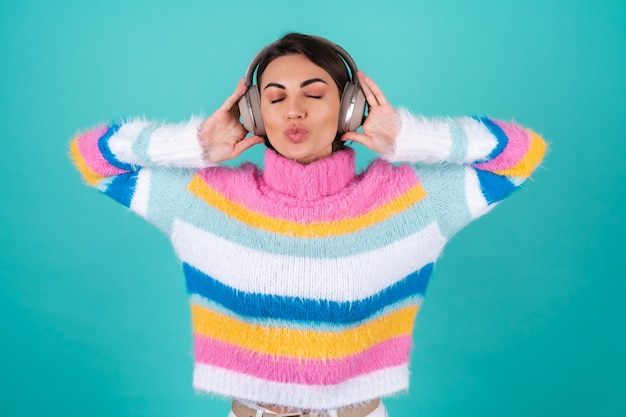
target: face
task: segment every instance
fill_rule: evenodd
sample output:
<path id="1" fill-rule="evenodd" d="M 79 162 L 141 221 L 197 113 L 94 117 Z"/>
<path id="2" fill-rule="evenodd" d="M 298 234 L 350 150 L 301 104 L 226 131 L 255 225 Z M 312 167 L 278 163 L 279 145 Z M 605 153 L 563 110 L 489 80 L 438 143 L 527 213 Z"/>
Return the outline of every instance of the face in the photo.
<path id="1" fill-rule="evenodd" d="M 339 89 L 330 75 L 303 55 L 299 54 L 279 57 L 270 62 L 263 73 L 259 87 L 261 95 L 261 111 L 268 139 L 277 152 L 286 157 L 305 164 L 324 158 L 332 153 L 332 144 L 337 132 L 340 104 Z"/>

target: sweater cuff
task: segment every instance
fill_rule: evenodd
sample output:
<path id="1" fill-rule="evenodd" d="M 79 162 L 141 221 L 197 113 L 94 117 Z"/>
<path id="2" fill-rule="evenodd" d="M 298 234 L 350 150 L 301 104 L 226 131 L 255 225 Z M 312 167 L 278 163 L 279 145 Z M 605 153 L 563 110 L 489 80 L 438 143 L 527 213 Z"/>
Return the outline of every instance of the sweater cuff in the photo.
<path id="1" fill-rule="evenodd" d="M 176 124 L 162 124 L 140 120 L 133 120 L 123 123 L 116 134 L 110 139 L 109 145 L 113 153 L 123 160 L 141 166 L 152 165 L 168 167 L 189 168 L 203 168 L 214 165 L 204 159 L 204 151 L 198 138 L 198 129 L 202 122 L 202 118 L 193 116 L 188 122 Z"/>

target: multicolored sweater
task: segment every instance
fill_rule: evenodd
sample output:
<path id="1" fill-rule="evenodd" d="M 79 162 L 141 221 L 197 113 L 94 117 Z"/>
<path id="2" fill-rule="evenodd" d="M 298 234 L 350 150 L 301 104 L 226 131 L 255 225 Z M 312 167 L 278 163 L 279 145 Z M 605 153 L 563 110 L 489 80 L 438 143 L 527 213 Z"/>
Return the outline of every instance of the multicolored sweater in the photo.
<path id="1" fill-rule="evenodd" d="M 354 152 L 350 148 L 305 166 L 266 150 L 263 170 L 248 162 L 237 168 L 209 165 L 197 140 L 198 118 L 181 125 L 162 125 L 147 121 L 133 121 L 102 126 L 77 136 L 71 145 L 72 157 L 87 182 L 153 223 L 170 238 L 183 267 L 192 312 L 195 365 L 193 382 L 195 389 L 255 402 L 312 409 L 337 408 L 393 394 L 408 389 L 412 331 L 434 264 L 449 238 L 519 187 L 539 163 L 545 152 L 545 142 L 536 134 L 519 126 L 485 118 L 428 119 L 415 117 L 401 109 L 401 125 L 393 153 L 373 162 L 364 172 L 355 173 Z"/>

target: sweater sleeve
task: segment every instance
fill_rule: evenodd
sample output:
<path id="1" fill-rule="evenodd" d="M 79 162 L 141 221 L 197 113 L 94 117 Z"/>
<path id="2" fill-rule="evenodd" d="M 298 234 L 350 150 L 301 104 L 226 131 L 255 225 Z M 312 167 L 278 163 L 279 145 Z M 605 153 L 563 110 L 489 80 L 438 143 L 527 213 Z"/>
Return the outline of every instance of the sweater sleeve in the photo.
<path id="1" fill-rule="evenodd" d="M 71 142 L 70 149 L 72 159 L 87 184 L 93 186 L 154 224 L 165 232 L 169 230 L 177 205 L 185 190 L 186 186 L 196 169 L 211 166 L 203 157 L 203 152 L 196 133 L 202 119 L 195 117 L 184 123 L 176 124 L 164 124 L 143 120 L 135 120 L 99 126 L 85 132 L 78 133 Z"/>
<path id="2" fill-rule="evenodd" d="M 414 116 L 402 108 L 400 112 L 401 123 L 394 150 L 387 158 L 394 162 L 412 162 L 429 196 L 443 233 L 450 237 L 472 220 L 484 214 L 518 188 L 532 173 L 540 163 L 546 153 L 546 143 L 537 133 L 513 123 L 508 123 L 483 117 L 440 118 L 436 119 Z"/>

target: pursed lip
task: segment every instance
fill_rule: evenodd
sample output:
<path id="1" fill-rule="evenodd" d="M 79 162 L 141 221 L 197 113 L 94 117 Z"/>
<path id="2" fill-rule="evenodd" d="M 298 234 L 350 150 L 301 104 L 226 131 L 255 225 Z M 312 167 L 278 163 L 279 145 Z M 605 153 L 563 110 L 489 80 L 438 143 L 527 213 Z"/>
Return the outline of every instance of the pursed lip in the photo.
<path id="1" fill-rule="evenodd" d="M 306 136 L 309 132 L 305 127 L 299 126 L 293 126 L 284 131 L 285 138 L 286 136 L 291 142 L 298 143 L 302 141 Z"/>

